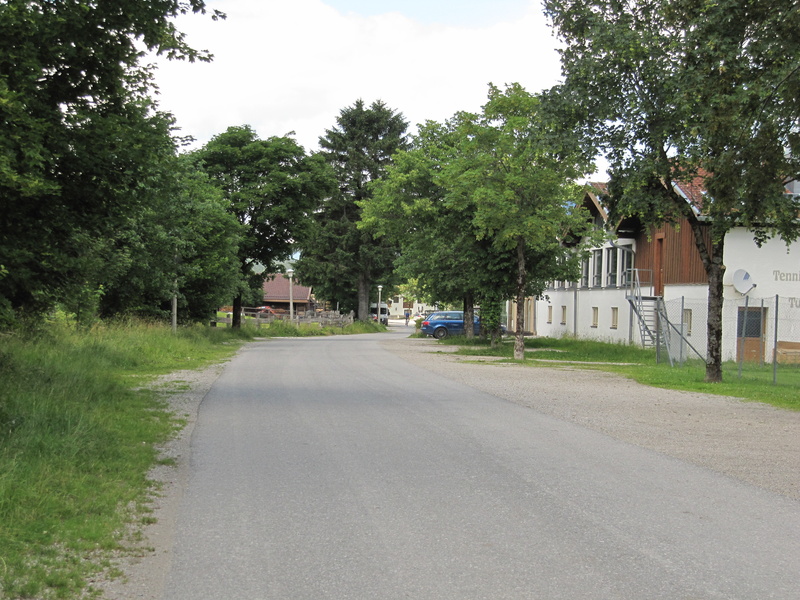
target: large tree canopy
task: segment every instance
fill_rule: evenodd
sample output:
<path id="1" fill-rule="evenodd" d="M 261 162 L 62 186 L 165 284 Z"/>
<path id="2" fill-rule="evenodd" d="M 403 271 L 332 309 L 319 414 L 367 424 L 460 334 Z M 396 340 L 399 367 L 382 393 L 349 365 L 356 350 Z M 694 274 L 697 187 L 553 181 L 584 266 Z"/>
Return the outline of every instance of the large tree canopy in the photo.
<path id="1" fill-rule="evenodd" d="M 588 229 L 586 216 L 578 208 L 580 193 L 575 181 L 589 167 L 570 136 L 558 136 L 542 97 L 528 92 L 518 84 L 510 84 L 503 90 L 490 85 L 489 98 L 480 115 L 462 118 L 460 147 L 456 159 L 444 167 L 443 177 L 449 187 L 448 198 L 451 205 L 470 214 L 479 239 L 489 239 L 495 248 L 513 252 L 515 260 L 514 290 L 517 312 L 514 357 L 521 360 L 524 356 L 524 317 L 522 309 L 526 296 L 542 294 L 548 280 L 570 279 L 577 267 L 577 254 L 564 246 L 567 236 L 580 238 Z"/>
<path id="2" fill-rule="evenodd" d="M 540 97 L 529 93 L 516 83 L 503 90 L 490 85 L 489 98 L 480 115 L 460 113 L 445 124 L 430 123 L 422 127 L 412 150 L 398 154 L 388 176 L 375 186 L 375 199 L 364 203 L 364 229 L 386 233 L 400 241 L 403 251 L 400 261 L 407 276 L 416 275 L 435 298 L 448 301 L 468 297 L 464 310 L 471 310 L 473 298 L 489 305 L 513 297 L 521 309 L 526 296 L 541 294 L 548 280 L 569 278 L 577 266 L 577 254 L 563 245 L 566 236 L 579 237 L 587 230 L 587 218 L 577 209 L 578 189 L 573 180 L 587 167 L 572 138 L 554 135 L 554 127 Z M 517 310 L 515 358 L 523 358 L 524 311 Z"/>
<path id="3" fill-rule="evenodd" d="M 312 226 L 302 243 L 302 254 L 297 264 L 298 273 L 304 282 L 314 285 L 321 296 L 346 308 L 357 308 L 358 319 L 369 319 L 369 294 L 372 283 L 380 283 L 386 286 L 394 284 L 393 266 L 398 246 L 384 237 L 373 238 L 371 234 L 359 230 L 357 226 L 361 213 L 360 203 L 371 196 L 370 183 L 382 177 L 394 153 L 405 148 L 407 123 L 401 113 L 396 113 L 379 100 L 368 107 L 359 99 L 353 106 L 342 109 L 336 121 L 336 126 L 320 138 L 321 154 L 332 167 L 338 182 L 338 191 L 328 197 L 317 207 Z"/>
<path id="4" fill-rule="evenodd" d="M 496 248 L 490 239 L 481 236 L 468 212 L 457 209 L 447 200 L 453 184 L 444 177 L 447 165 L 457 160 L 462 138 L 460 114 L 445 123 L 428 121 L 413 138 L 411 149 L 397 153 L 385 177 L 375 183 L 373 197 L 361 203 L 363 209 L 361 227 L 377 235 L 385 235 L 397 242 L 400 252 L 396 265 L 399 276 L 416 280 L 418 292 L 436 303 L 464 303 L 465 322 L 471 322 L 473 308 L 476 303 L 484 307 L 490 303 L 512 298 L 515 288 L 515 257 L 513 251 Z M 474 335 L 472 328 L 466 327 L 466 336 Z"/>
<path id="5" fill-rule="evenodd" d="M 784 194 L 784 182 L 800 176 L 800 35 L 800 14 L 795 0 L 718 0 L 712 3 L 701 0 L 545 0 L 546 9 L 567 46 L 561 51 L 565 81 L 558 93 L 571 107 L 588 142 L 611 160 L 611 218 L 637 214 L 647 226 L 687 219 L 709 279 L 709 300 L 707 381 L 721 381 L 722 289 L 724 240 L 727 232 L 738 225 L 751 229 L 758 243 L 776 234 L 788 242 L 798 237 L 798 200 Z M 673 181 L 688 181 L 700 177 L 708 193 L 701 206 L 691 206 L 672 186 Z M 711 245 L 705 243 L 699 213 L 710 218 Z"/>
<path id="6" fill-rule="evenodd" d="M 309 223 L 311 210 L 332 192 L 334 183 L 328 167 L 319 155 L 307 156 L 303 148 L 290 137 L 272 137 L 262 141 L 249 126 L 229 127 L 226 132 L 216 136 L 193 156 L 223 192 L 230 213 L 234 215 L 244 230 L 238 253 L 240 274 L 244 285 L 260 287 L 264 277 L 252 269 L 257 262 L 269 273 L 274 272 L 278 262 L 290 258 L 296 238 L 302 237 L 304 229 Z M 240 326 L 243 287 L 234 299 L 234 326 Z"/>
<path id="7" fill-rule="evenodd" d="M 179 315 L 182 320 L 208 320 L 220 306 L 229 302 L 239 288 L 238 249 L 243 228 L 229 211 L 222 193 L 190 160 L 187 154 L 162 162 L 162 180 L 155 197 L 134 214 L 118 229 L 97 270 L 97 280 L 103 284 L 103 293 L 100 303 L 101 316 L 110 316 L 125 313 L 162 317 L 169 313 L 172 296 L 177 294 Z M 83 295 L 93 292 L 93 285 Z M 80 310 L 80 304 L 73 311 Z"/>
<path id="8" fill-rule="evenodd" d="M 206 11 L 203 0 L 121 0 L 115 3 L 92 0 L 55 1 L 7 0 L 0 4 L 0 211 L 3 215 L 0 227 L 0 300 L 6 308 L 35 311 L 49 306 L 82 278 L 80 254 L 85 246 L 102 246 L 126 215 L 144 201 L 138 192 L 148 187 L 153 166 L 172 143 L 167 119 L 155 113 L 148 97 L 149 73 L 139 65 L 143 49 L 191 60 L 209 58 L 206 54 L 191 49 L 170 19 L 182 13 Z"/>

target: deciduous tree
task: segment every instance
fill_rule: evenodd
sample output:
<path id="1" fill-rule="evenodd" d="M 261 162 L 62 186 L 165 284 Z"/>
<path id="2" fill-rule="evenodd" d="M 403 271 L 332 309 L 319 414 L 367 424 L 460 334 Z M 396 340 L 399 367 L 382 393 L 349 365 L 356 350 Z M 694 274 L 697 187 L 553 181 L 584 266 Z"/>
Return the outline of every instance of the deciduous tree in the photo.
<path id="1" fill-rule="evenodd" d="M 473 299 L 489 306 L 491 314 L 499 301 L 514 297 L 517 307 L 515 358 L 524 357 L 524 301 L 527 296 L 541 294 L 549 279 L 567 279 L 575 271 L 577 255 L 562 244 L 567 235 L 580 237 L 587 229 L 586 217 L 577 209 L 578 190 L 573 181 L 587 165 L 571 138 L 557 137 L 553 123 L 545 115 L 540 97 L 530 94 L 516 83 L 503 90 L 490 85 L 489 98 L 480 115 L 460 113 L 444 124 L 430 122 L 421 128 L 412 150 L 398 154 L 388 176 L 376 186 L 376 197 L 365 204 L 364 228 L 384 232 L 399 240 L 403 251 L 399 260 L 408 275 L 417 275 L 434 298 L 447 301 L 465 298 L 465 320 L 470 321 Z"/>
<path id="2" fill-rule="evenodd" d="M 484 305 L 488 295 L 503 301 L 513 295 L 514 253 L 494 247 L 489 239 L 481 238 L 468 212 L 456 208 L 447 200 L 453 184 L 444 178 L 447 165 L 457 159 L 462 139 L 460 114 L 444 123 L 430 121 L 423 125 L 412 141 L 412 149 L 397 153 L 385 177 L 375 183 L 373 197 L 361 203 L 363 208 L 361 227 L 365 230 L 394 239 L 401 250 L 396 265 L 399 275 L 414 278 L 421 293 L 436 303 L 463 303 L 466 323 L 472 322 L 475 303 Z M 468 338 L 473 335 L 472 327 L 465 330 Z"/>
<path id="3" fill-rule="evenodd" d="M 252 270 L 257 262 L 269 273 L 276 271 L 278 262 L 288 259 L 291 255 L 295 240 L 303 235 L 303 229 L 309 224 L 311 210 L 320 203 L 321 199 L 330 195 L 334 184 L 330 171 L 320 155 L 308 156 L 292 137 L 272 137 L 262 141 L 249 126 L 230 127 L 210 141 L 200 150 L 195 153 L 195 158 L 209 176 L 223 192 L 230 212 L 234 215 L 244 230 L 238 253 L 239 269 L 243 286 L 234 299 L 233 326 L 240 327 L 242 298 L 245 289 L 262 286 L 264 274 Z"/>
<path id="4" fill-rule="evenodd" d="M 528 295 L 541 295 L 548 281 L 555 279 L 574 279 L 578 256 L 563 244 L 567 236 L 580 237 L 588 231 L 587 218 L 578 208 L 580 190 L 574 182 L 588 167 L 570 136 L 557 136 L 555 126 L 544 109 L 541 97 L 527 92 L 518 84 L 511 84 L 504 90 L 490 85 L 488 101 L 480 115 L 465 116 L 459 130 L 461 143 L 456 158 L 444 167 L 443 179 L 448 182 L 448 203 L 470 215 L 479 239 L 487 239 L 496 249 L 514 252 L 514 294 L 517 310 L 514 357 L 524 359 L 524 301 Z"/>
<path id="5" fill-rule="evenodd" d="M 71 290 L 82 286 L 85 268 L 93 268 L 81 255 L 85 248 L 103 248 L 121 223 L 144 202 L 152 167 L 172 141 L 163 116 L 157 114 L 149 100 L 150 80 L 148 71 L 140 65 L 143 49 L 189 60 L 206 60 L 210 57 L 189 47 L 170 19 L 182 13 L 206 11 L 203 0 L 122 0 L 118 2 L 21 0 L 0 1 L 0 214 L 0 262 L 4 276 L 0 280 L 0 301 L 13 311 L 25 310 L 35 313 L 48 307 Z"/>
<path id="6" fill-rule="evenodd" d="M 110 247 L 103 254 L 103 266 L 98 272 L 99 281 L 103 282 L 103 293 L 99 304 L 104 317 L 122 313 L 164 317 L 171 308 L 171 297 L 177 293 L 179 313 L 182 320 L 207 320 L 221 305 L 229 302 L 239 288 L 238 250 L 243 227 L 229 211 L 222 192 L 210 182 L 208 176 L 192 163 L 189 156 L 183 155 L 163 162 L 162 179 L 158 195 L 135 215 L 130 215 L 127 225 L 119 229 Z"/>

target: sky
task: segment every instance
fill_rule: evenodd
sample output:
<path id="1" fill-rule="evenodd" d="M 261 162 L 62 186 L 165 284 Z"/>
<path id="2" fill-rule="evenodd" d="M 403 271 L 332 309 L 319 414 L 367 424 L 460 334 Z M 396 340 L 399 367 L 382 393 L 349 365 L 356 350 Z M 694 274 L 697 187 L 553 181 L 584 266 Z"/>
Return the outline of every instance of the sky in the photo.
<path id="1" fill-rule="evenodd" d="M 261 138 L 294 134 L 295 139 L 308 151 L 318 150 L 318 138 L 334 127 L 340 111 L 361 99 L 368 105 L 377 99 L 404 115 L 413 134 L 416 125 L 427 120 L 444 121 L 459 111 L 477 112 L 486 101 L 489 82 L 501 87 L 517 81 L 532 93 L 551 87 L 559 81 L 560 68 L 555 39 L 541 10 L 539 0 L 209 0 L 206 7 L 226 12 L 227 20 L 214 21 L 207 15 L 181 17 L 176 23 L 193 48 L 210 51 L 216 57 L 210 64 L 152 59 L 157 65 L 156 80 L 160 108 L 175 115 L 181 134 L 195 137 L 197 147 L 233 125 L 251 125 Z"/>

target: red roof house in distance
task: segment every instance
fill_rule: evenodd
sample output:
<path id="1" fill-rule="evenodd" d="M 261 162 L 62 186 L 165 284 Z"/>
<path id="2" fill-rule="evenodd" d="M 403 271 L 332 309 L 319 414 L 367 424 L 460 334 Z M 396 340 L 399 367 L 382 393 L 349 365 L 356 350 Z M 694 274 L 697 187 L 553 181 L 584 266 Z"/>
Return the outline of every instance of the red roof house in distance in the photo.
<path id="1" fill-rule="evenodd" d="M 289 310 L 290 296 L 290 282 L 288 277 L 281 273 L 268 275 L 263 285 L 263 300 L 264 304 L 273 308 Z M 295 311 L 300 311 L 313 310 L 315 306 L 311 287 L 299 285 L 293 281 L 292 288 L 292 298 Z"/>

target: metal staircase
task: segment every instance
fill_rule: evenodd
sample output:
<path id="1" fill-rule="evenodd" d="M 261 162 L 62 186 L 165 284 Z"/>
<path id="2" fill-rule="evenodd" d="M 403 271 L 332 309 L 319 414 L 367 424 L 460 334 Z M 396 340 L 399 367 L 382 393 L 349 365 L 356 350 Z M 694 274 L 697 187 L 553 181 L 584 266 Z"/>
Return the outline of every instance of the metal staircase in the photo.
<path id="1" fill-rule="evenodd" d="M 663 296 L 654 295 L 651 281 L 642 282 L 641 273 L 652 273 L 646 270 L 632 269 L 626 273 L 628 289 L 626 297 L 636 315 L 640 333 L 642 346 L 646 348 L 656 348 L 658 357 L 662 356 L 662 351 L 669 359 L 670 363 L 673 367 L 676 361 L 682 365 L 690 349 L 700 360 L 705 360 L 704 355 L 695 348 L 687 337 L 682 323 L 676 323 L 670 322 Z M 642 290 L 646 287 L 649 293 L 645 294 Z"/>
<path id="2" fill-rule="evenodd" d="M 625 296 L 631 305 L 636 316 L 640 332 L 642 346 L 646 348 L 655 348 L 659 351 L 664 350 L 669 358 L 672 365 L 673 360 L 670 341 L 671 329 L 664 302 L 662 297 L 650 294 L 645 295 L 643 291 L 640 270 L 632 269 L 628 276 L 629 284 L 629 293 Z M 652 292 L 652 285 L 647 283 L 650 289 L 648 291 Z"/>

